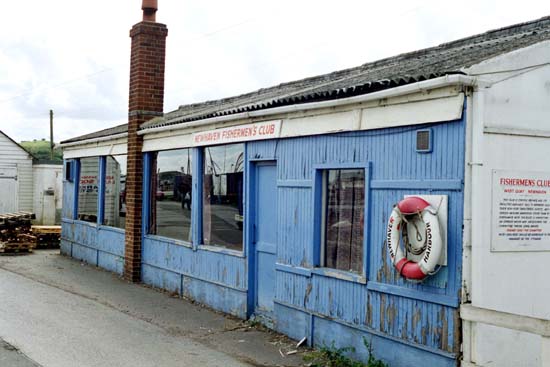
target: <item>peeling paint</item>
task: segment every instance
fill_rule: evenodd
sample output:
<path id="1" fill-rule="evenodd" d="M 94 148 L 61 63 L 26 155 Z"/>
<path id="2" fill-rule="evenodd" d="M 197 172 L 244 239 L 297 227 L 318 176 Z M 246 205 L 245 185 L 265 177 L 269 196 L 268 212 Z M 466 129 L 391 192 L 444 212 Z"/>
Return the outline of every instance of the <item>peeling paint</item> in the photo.
<path id="1" fill-rule="evenodd" d="M 421 343 L 425 345 L 426 345 L 427 341 L 427 337 L 429 328 L 428 326 L 423 326 L 421 330 Z"/>
<path id="2" fill-rule="evenodd" d="M 421 318 L 421 312 L 420 308 L 416 308 L 415 312 L 414 312 L 412 320 L 412 325 L 414 331 L 417 327 L 419 322 L 420 322 Z"/>
<path id="3" fill-rule="evenodd" d="M 408 339 L 408 313 L 405 313 L 401 331 L 401 338 L 405 340 Z"/>
<path id="4" fill-rule="evenodd" d="M 441 324 L 441 343 L 440 348 L 443 350 L 447 350 L 449 349 L 448 342 L 448 320 L 446 316 L 446 308 L 441 308 L 441 310 L 439 313 L 439 321 Z"/>
<path id="5" fill-rule="evenodd" d="M 366 324 L 371 327 L 372 327 L 373 319 L 372 306 L 370 293 L 369 295 L 368 293 L 367 298 L 366 319 Z"/>
<path id="6" fill-rule="evenodd" d="M 458 310 L 453 310 L 453 331 L 454 329 L 453 338 L 453 345 L 450 349 L 449 351 L 452 352 L 458 353 L 460 352 L 462 337 L 462 324 L 459 312 Z"/>
<path id="7" fill-rule="evenodd" d="M 313 288 L 312 284 L 310 283 L 308 283 L 304 297 L 303 302 L 303 306 L 306 307 L 306 305 L 309 299 L 311 292 Z"/>
<path id="8" fill-rule="evenodd" d="M 390 304 L 386 311 L 388 319 L 387 318 L 388 328 L 390 331 L 393 330 L 397 315 L 397 309 L 395 305 L 396 304 Z"/>
<path id="9" fill-rule="evenodd" d="M 386 295 L 382 294 L 381 296 L 380 294 L 380 331 L 386 332 L 385 328 L 386 312 Z"/>
<path id="10" fill-rule="evenodd" d="M 329 309 L 329 313 L 332 314 L 333 300 L 333 296 L 332 291 L 330 288 L 328 291 L 328 301 Z"/>

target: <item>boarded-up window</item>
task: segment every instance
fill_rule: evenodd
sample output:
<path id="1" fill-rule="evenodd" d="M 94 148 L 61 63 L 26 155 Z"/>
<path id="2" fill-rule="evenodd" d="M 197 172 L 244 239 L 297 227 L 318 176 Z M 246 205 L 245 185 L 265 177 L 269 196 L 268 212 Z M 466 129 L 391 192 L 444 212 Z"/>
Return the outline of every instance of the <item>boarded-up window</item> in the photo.
<path id="1" fill-rule="evenodd" d="M 224 247 L 241 251 L 243 247 L 243 182 L 244 160 L 244 144 L 232 144 L 213 147 L 204 148 L 203 203 L 203 238 L 204 244 Z"/>
<path id="2" fill-rule="evenodd" d="M 78 220 L 81 220 L 96 223 L 98 214 L 99 169 L 99 157 L 94 157 L 90 158 L 80 158 L 80 172 L 78 198 Z"/>
<path id="3" fill-rule="evenodd" d="M 324 266 L 331 268 L 362 274 L 363 270 L 364 207 L 365 203 L 365 171 L 361 169 L 339 169 L 337 170 L 327 170 L 323 172 L 325 213 L 324 228 Z"/>
<path id="4" fill-rule="evenodd" d="M 192 232 L 191 228 L 192 212 L 192 149 L 178 149 L 158 152 L 154 161 L 151 180 L 151 198 L 150 233 L 169 238 L 181 240 L 187 242 L 192 242 Z"/>

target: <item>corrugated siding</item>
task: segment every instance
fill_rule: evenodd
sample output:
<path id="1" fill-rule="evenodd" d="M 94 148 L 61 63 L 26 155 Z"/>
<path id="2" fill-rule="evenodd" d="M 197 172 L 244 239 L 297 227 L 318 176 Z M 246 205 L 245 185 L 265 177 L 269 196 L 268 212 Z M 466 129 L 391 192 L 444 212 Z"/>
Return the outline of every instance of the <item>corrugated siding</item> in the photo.
<path id="1" fill-rule="evenodd" d="M 247 294 L 248 280 L 246 270 L 245 258 L 238 256 L 232 256 L 207 250 L 200 249 L 196 251 L 189 247 L 174 243 L 172 240 L 154 236 L 146 236 L 143 242 L 142 259 L 142 281 L 147 284 L 181 294 L 200 303 L 206 304 L 218 310 L 240 317 L 245 318 L 247 309 Z"/>
<path id="2" fill-rule="evenodd" d="M 24 211 L 33 211 L 33 184 L 32 157 L 20 147 L 15 144 L 0 132 L 0 165 L 17 165 L 18 185 L 18 192 L 19 210 Z"/>
<path id="3" fill-rule="evenodd" d="M 157 239 L 146 237 L 143 244 L 142 263 L 181 274 L 186 274 L 207 281 L 221 284 L 240 289 L 246 289 L 247 285 L 247 278 L 245 270 L 244 258 L 235 256 L 229 256 L 219 253 L 204 250 L 194 251 L 191 248 L 176 244 L 167 239 Z"/>
<path id="4" fill-rule="evenodd" d="M 311 189 L 305 188 L 283 187 L 278 187 L 278 241 L 277 262 L 294 266 L 310 267 L 313 263 L 313 248 L 312 244 L 313 238 L 313 199 Z"/>
<path id="5" fill-rule="evenodd" d="M 463 120 L 422 126 L 393 128 L 369 131 L 249 143 L 247 149 L 249 159 L 273 159 L 277 161 L 279 186 L 278 191 L 278 239 L 277 262 L 290 266 L 277 271 L 276 299 L 287 313 L 290 307 L 299 312 L 310 312 L 313 316 L 335 321 L 409 344 L 457 356 L 460 348 L 460 325 L 457 307 L 461 280 L 464 158 L 465 125 Z M 315 166 L 371 162 L 370 225 L 367 229 L 369 258 L 366 284 L 320 275 L 314 271 L 308 276 L 307 271 L 313 263 L 314 235 L 313 190 Z M 404 281 L 393 269 L 384 246 L 385 229 L 392 206 L 408 194 L 448 195 L 449 202 L 448 225 L 448 265 L 421 284 Z M 420 154 L 415 151 L 416 129 L 432 127 L 434 145 L 432 154 Z M 302 271 L 293 273 L 292 267 L 300 267 Z"/>
<path id="6" fill-rule="evenodd" d="M 125 239 L 125 235 L 123 231 L 103 226 L 99 226 L 89 223 L 64 219 L 62 222 L 61 251 L 64 254 L 116 273 L 122 274 L 123 270 Z"/>

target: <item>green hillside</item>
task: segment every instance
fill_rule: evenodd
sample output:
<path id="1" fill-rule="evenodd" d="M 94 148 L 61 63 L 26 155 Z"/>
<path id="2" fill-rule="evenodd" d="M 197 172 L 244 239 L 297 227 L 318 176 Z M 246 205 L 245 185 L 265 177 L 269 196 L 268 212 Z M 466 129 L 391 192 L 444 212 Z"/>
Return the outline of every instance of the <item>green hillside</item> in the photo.
<path id="1" fill-rule="evenodd" d="M 32 141 L 27 141 L 21 142 L 21 146 L 22 146 L 28 151 L 36 157 L 40 161 L 51 161 L 50 148 L 50 142 L 47 140 L 36 140 Z M 58 148 L 54 150 L 54 157 L 53 161 L 57 163 L 62 163 L 62 150 Z"/>

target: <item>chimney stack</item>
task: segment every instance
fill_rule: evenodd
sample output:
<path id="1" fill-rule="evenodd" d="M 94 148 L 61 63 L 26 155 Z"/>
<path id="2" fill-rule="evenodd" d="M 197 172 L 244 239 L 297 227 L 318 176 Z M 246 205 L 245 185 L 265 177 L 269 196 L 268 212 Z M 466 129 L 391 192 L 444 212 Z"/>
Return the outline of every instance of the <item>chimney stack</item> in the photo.
<path id="1" fill-rule="evenodd" d="M 156 0 L 143 0 L 142 4 L 143 16 L 143 21 L 147 21 L 154 22 L 156 21 L 156 12 L 158 9 L 158 1 Z"/>
<path id="2" fill-rule="evenodd" d="M 166 39 L 168 31 L 166 26 L 155 21 L 158 7 L 157 0 L 143 0 L 142 4 L 143 16 L 143 21 L 133 26 L 130 32 L 131 42 L 131 56 L 129 98 L 128 133 L 128 154 L 127 165 L 126 198 L 127 203 L 124 278 L 133 282 L 141 282 L 141 252 L 143 167 L 143 156 L 142 152 L 143 138 L 137 134 L 141 124 L 155 117 L 163 115 L 164 88 L 165 54 Z"/>

